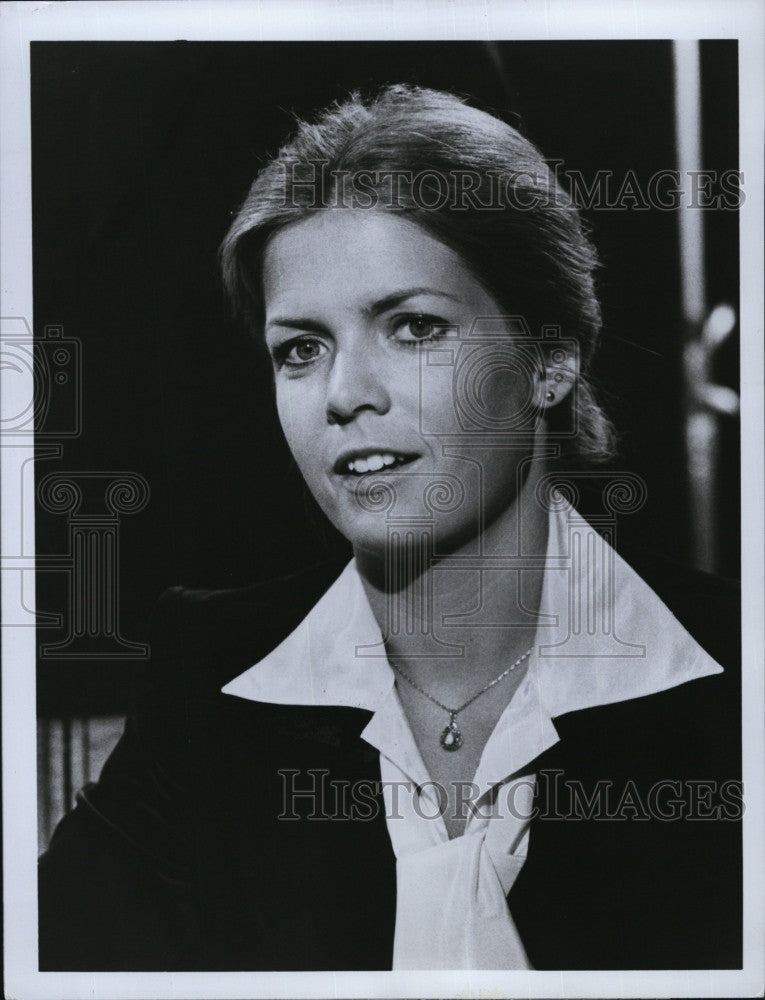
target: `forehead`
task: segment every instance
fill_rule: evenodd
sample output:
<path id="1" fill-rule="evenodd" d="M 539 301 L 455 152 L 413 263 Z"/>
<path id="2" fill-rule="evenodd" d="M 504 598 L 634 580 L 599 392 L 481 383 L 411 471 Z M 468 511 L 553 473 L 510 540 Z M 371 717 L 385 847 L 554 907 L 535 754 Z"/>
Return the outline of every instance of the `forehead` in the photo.
<path id="1" fill-rule="evenodd" d="M 394 289 L 414 286 L 431 287 L 452 293 L 460 289 L 466 294 L 480 292 L 480 286 L 457 253 L 412 221 L 391 210 L 327 209 L 278 231 L 267 244 L 263 264 L 263 286 L 267 311 L 278 305 L 309 300 L 314 303 L 326 295 L 368 300 L 387 295 Z"/>

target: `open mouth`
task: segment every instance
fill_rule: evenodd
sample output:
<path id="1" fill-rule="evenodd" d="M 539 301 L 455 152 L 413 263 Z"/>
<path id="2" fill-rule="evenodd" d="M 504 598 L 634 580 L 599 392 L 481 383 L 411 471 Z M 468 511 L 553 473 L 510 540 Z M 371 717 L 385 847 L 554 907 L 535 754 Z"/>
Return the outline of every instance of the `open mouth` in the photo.
<path id="1" fill-rule="evenodd" d="M 410 463 L 417 459 L 419 455 L 383 450 L 377 451 L 358 451 L 341 455 L 335 463 L 334 470 L 335 474 L 361 476 L 373 472 L 385 472 Z"/>

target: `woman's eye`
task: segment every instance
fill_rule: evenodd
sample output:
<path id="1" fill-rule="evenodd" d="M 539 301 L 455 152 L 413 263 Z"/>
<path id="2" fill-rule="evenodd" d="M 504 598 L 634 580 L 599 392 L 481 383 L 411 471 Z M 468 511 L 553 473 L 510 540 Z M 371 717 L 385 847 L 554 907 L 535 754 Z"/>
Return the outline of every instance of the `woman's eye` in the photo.
<path id="1" fill-rule="evenodd" d="M 273 352 L 274 361 L 278 367 L 297 368 L 308 365 L 322 357 L 325 346 L 319 339 L 312 337 L 300 337 L 300 338 L 286 342 L 277 346 Z"/>
<path id="2" fill-rule="evenodd" d="M 395 339 L 398 343 L 415 346 L 421 343 L 427 343 L 445 335 L 453 327 L 443 319 L 437 316 L 422 314 L 402 316 L 396 322 Z"/>

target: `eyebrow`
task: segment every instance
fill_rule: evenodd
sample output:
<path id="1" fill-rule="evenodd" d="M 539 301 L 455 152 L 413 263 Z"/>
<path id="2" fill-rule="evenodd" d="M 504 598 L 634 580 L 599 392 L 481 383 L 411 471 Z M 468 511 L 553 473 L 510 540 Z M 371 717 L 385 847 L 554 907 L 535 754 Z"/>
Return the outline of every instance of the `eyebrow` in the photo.
<path id="1" fill-rule="evenodd" d="M 457 302 L 461 301 L 459 297 L 442 290 L 428 287 L 413 287 L 390 294 L 364 308 L 363 312 L 370 318 L 374 318 L 396 307 L 410 298 L 424 294 L 442 297 Z M 306 318 L 277 317 L 266 322 L 266 328 L 276 326 L 316 332 L 324 332 L 326 328 L 323 324 L 312 319 Z"/>

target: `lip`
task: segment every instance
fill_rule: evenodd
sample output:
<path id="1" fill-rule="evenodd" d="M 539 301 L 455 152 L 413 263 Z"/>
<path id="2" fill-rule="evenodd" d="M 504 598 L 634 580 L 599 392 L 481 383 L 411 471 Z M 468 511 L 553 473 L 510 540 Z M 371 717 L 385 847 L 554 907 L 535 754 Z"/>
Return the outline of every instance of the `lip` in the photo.
<path id="1" fill-rule="evenodd" d="M 339 476 L 358 478 L 362 475 L 373 474 L 377 475 L 391 473 L 410 464 L 422 456 L 419 452 L 411 452 L 405 449 L 387 446 L 365 446 L 358 448 L 345 450 L 338 456 L 333 465 L 333 472 Z M 364 459 L 377 454 L 390 454 L 405 459 L 391 466 L 385 466 L 378 471 L 358 474 L 348 470 L 348 463 L 357 459 Z"/>

